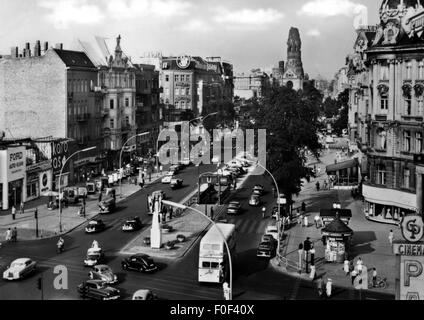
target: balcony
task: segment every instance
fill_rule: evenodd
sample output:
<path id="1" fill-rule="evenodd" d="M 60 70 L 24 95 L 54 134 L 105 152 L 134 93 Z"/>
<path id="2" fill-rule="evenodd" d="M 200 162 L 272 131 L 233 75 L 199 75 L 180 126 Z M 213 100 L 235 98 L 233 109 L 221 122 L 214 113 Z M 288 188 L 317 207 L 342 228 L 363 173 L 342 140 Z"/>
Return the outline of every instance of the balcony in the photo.
<path id="1" fill-rule="evenodd" d="M 85 122 L 89 120 L 90 116 L 90 114 L 88 113 L 82 113 L 84 114 L 79 114 L 76 116 L 76 120 L 79 122 Z"/>
<path id="2" fill-rule="evenodd" d="M 403 115 L 401 116 L 403 121 L 407 121 L 410 122 L 408 121 L 422 122 L 423 120 L 423 116 L 417 116 L 407 115 Z"/>

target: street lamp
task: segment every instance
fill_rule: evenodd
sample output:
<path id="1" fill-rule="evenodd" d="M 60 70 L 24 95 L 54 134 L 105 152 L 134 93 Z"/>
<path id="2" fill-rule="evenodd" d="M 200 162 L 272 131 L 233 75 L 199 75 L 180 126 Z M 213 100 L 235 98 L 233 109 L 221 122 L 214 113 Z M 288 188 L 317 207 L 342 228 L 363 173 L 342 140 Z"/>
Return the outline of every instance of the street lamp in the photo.
<path id="1" fill-rule="evenodd" d="M 149 132 L 144 132 L 146 133 L 143 133 L 135 135 L 126 141 L 121 150 L 120 155 L 120 162 L 119 167 L 120 173 L 121 173 L 122 167 L 122 158 L 123 152 L 125 148 L 125 147 L 131 140 L 135 138 L 144 136 L 149 135 Z M 120 194 L 122 198 L 122 175 L 121 175 L 120 184 Z"/>
<path id="2" fill-rule="evenodd" d="M 73 154 L 67 159 L 66 160 L 61 169 L 59 177 L 59 232 L 62 233 L 62 208 L 61 189 L 61 180 L 64 167 L 65 169 L 66 164 L 71 158 L 80 153 L 87 152 L 93 150 L 97 148 L 96 146 L 88 148 L 76 152 Z"/>
<path id="3" fill-rule="evenodd" d="M 278 185 L 275 178 L 274 177 L 270 171 L 263 166 L 258 162 L 255 164 L 260 167 L 266 171 L 271 177 L 272 178 L 276 188 L 277 194 L 277 199 L 278 213 L 277 218 L 278 216 L 278 221 L 277 225 L 278 229 L 278 240 L 277 251 L 278 255 L 280 254 L 280 250 L 281 230 L 281 220 L 280 213 L 281 215 L 280 206 L 280 195 Z M 251 163 L 255 163 L 254 161 L 245 159 L 243 158 L 236 158 L 237 160 L 242 161 L 246 161 Z M 284 223 L 283 225 L 283 235 L 284 233 Z"/>
<path id="4" fill-rule="evenodd" d="M 199 210 L 189 207 L 185 206 L 181 204 L 165 200 L 162 200 L 162 203 L 170 206 L 184 210 L 190 209 L 191 210 L 199 214 L 210 222 L 219 232 L 223 239 L 224 243 L 225 244 L 228 256 L 230 273 L 230 287 L 229 300 L 232 300 L 233 278 L 232 260 L 231 256 L 231 252 L 229 248 L 229 246 L 221 230 L 216 226 L 215 222 L 206 215 Z"/>

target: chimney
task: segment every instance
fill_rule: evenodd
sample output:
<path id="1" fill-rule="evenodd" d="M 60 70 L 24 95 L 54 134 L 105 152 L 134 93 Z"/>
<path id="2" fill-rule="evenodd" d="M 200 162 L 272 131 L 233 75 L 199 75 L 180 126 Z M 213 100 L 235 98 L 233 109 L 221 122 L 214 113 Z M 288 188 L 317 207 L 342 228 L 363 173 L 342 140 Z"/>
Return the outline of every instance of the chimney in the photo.
<path id="1" fill-rule="evenodd" d="M 15 59 L 19 57 L 19 48 L 17 47 L 12 47 L 11 50 L 11 55 L 12 59 Z"/>
<path id="2" fill-rule="evenodd" d="M 44 42 L 44 53 L 46 53 L 48 51 L 49 47 L 49 43 L 48 42 Z"/>
<path id="3" fill-rule="evenodd" d="M 30 43 L 26 43 L 25 51 L 24 52 L 24 56 L 27 57 L 31 57 L 31 54 Z"/>
<path id="4" fill-rule="evenodd" d="M 56 49 L 63 50 L 63 43 L 59 43 L 57 44 L 56 45 Z"/>
<path id="5" fill-rule="evenodd" d="M 38 40 L 37 39 L 34 49 L 34 56 L 36 57 L 40 57 L 41 55 L 41 42 Z"/>

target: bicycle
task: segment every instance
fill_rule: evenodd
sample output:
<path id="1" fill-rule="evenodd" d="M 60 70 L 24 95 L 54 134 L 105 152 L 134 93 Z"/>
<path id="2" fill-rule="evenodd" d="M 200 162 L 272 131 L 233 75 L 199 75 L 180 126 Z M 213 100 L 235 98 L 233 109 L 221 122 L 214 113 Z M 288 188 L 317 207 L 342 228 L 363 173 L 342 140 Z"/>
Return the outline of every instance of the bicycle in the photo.
<path id="1" fill-rule="evenodd" d="M 376 284 L 374 285 L 372 278 L 370 279 L 369 284 L 369 288 L 379 288 L 383 289 L 387 288 L 387 278 L 385 278 L 377 277 Z"/>

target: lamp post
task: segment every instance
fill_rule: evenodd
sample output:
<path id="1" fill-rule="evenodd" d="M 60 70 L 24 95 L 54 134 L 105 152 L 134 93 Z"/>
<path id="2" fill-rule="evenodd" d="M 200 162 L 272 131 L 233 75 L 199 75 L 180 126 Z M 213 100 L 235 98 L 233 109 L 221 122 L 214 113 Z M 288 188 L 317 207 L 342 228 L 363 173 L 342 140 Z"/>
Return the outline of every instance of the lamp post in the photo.
<path id="1" fill-rule="evenodd" d="M 185 206 L 181 204 L 165 200 L 162 200 L 162 203 L 170 206 L 184 210 L 190 209 L 191 210 L 197 213 L 198 213 L 210 222 L 219 232 L 223 239 L 227 251 L 229 264 L 230 274 L 230 285 L 229 300 L 232 300 L 233 278 L 232 260 L 231 256 L 231 252 L 229 248 L 229 246 L 221 230 L 216 226 L 215 222 L 211 219 L 205 214 L 198 210 L 190 207 Z"/>
<path id="2" fill-rule="evenodd" d="M 133 136 L 126 141 L 121 150 L 120 155 L 120 163 L 119 168 L 121 174 L 122 166 L 122 157 L 125 146 L 133 139 L 135 138 L 144 136 L 149 135 L 149 132 L 145 132 L 145 133 L 138 134 Z M 120 184 L 120 195 L 122 198 L 122 177 L 121 175 Z"/>
<path id="3" fill-rule="evenodd" d="M 76 155 L 83 152 L 87 152 L 95 149 L 98 147 L 90 147 L 92 148 L 87 148 L 76 152 L 73 154 L 67 159 L 66 160 L 61 169 L 59 177 L 59 232 L 62 233 L 62 208 L 61 189 L 61 180 L 63 172 L 63 170 L 70 159 Z"/>
<path id="4" fill-rule="evenodd" d="M 280 195 L 278 185 L 275 178 L 274 177 L 270 171 L 263 166 L 262 166 L 259 162 L 255 164 L 260 167 L 266 171 L 271 177 L 272 178 L 276 188 L 277 194 L 277 199 L 278 213 L 277 218 L 278 216 L 278 221 L 277 225 L 278 229 L 278 238 L 277 249 L 277 253 L 279 256 L 280 252 L 281 228 L 281 220 L 280 213 L 281 215 L 280 206 Z M 236 158 L 237 160 L 242 161 L 246 161 L 251 163 L 255 163 L 254 161 L 245 159 L 243 158 Z M 284 233 L 284 223 L 282 232 Z"/>

